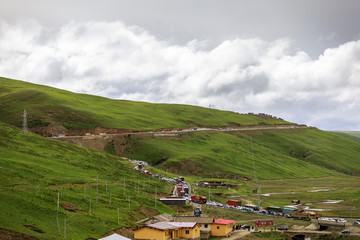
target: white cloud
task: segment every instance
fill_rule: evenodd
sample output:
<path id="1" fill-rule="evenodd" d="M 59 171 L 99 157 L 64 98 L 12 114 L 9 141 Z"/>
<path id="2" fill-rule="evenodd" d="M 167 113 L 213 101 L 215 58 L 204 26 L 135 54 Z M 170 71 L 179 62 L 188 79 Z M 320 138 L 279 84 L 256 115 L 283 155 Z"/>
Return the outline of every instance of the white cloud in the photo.
<path id="1" fill-rule="evenodd" d="M 0 21 L 0 75 L 32 82 L 44 84 L 77 92 L 81 92 L 115 98 L 144 101 L 199 104 L 203 106 L 214 105 L 219 108 L 245 112 L 265 112 L 277 115 L 296 122 L 316 125 L 321 128 L 350 128 L 360 130 L 360 116 L 353 114 L 360 110 L 359 92 L 360 88 L 360 41 L 348 42 L 335 48 L 325 50 L 319 58 L 313 59 L 305 52 L 293 48 L 291 39 L 280 39 L 270 43 L 259 38 L 226 40 L 217 46 L 210 48 L 207 41 L 194 40 L 185 45 L 175 45 L 163 40 L 159 40 L 143 29 L 135 26 L 127 26 L 121 22 L 72 22 L 58 29 L 48 29 L 31 20 L 23 20 L 14 25 Z"/>

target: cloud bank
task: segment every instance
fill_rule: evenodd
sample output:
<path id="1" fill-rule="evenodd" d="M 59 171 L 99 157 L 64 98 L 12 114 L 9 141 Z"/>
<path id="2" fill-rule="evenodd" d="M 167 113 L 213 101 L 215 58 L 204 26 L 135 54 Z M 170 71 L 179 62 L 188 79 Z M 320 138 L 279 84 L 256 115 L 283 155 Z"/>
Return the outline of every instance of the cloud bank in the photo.
<path id="1" fill-rule="evenodd" d="M 185 45 L 175 45 L 163 40 L 155 38 L 152 34 L 139 27 L 126 25 L 120 21 L 110 22 L 72 22 L 58 29 L 49 29 L 32 20 L 24 20 L 13 24 L 0 21 L 0 75 L 78 92 L 104 96 L 111 98 L 156 102 L 179 103 L 208 106 L 240 112 L 264 112 L 282 117 L 290 121 L 316 126 L 323 129 L 360 130 L 360 97 L 360 41 L 351 41 L 332 49 L 327 49 L 317 59 L 313 59 L 305 52 L 294 48 L 291 39 L 280 39 L 270 43 L 259 38 L 227 40 L 212 48 L 206 41 L 193 40 Z"/>

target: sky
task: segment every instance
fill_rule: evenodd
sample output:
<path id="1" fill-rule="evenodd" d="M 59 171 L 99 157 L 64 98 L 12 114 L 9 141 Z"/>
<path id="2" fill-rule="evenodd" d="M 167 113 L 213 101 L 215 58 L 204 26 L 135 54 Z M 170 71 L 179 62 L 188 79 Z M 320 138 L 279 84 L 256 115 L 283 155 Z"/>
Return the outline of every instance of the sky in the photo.
<path id="1" fill-rule="evenodd" d="M 102 96 L 114 99 L 123 99 L 156 103 L 173 103 L 195 105 L 239 112 L 268 113 L 292 122 L 314 126 L 324 130 L 341 130 L 360 131 L 360 4 L 359 0 L 253 0 L 249 1 L 237 0 L 134 0 L 130 1 L 114 0 L 0 0 L 0 76 L 51 86 L 75 92 Z"/>

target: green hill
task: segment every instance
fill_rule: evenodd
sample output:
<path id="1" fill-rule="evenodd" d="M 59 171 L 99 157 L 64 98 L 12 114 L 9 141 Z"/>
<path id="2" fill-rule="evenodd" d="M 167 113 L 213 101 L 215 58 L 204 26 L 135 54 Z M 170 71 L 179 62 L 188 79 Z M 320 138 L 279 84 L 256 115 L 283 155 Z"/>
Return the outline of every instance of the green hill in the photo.
<path id="1" fill-rule="evenodd" d="M 334 131 L 332 132 L 343 137 L 354 140 L 355 141 L 360 142 L 360 131 Z"/>
<path id="2" fill-rule="evenodd" d="M 154 208 L 154 194 L 157 187 L 158 194 L 164 194 L 170 191 L 171 185 L 157 179 L 146 176 L 132 169 L 132 164 L 128 161 L 105 153 L 84 148 L 68 143 L 47 139 L 31 133 L 24 134 L 18 129 L 0 122 L 0 210 L 0 227 L 6 229 L 27 234 L 40 239 L 59 239 L 64 237 L 64 223 L 66 219 L 67 239 L 84 239 L 88 237 L 98 238 L 109 231 L 124 227 L 134 226 L 134 222 L 147 216 L 147 213 L 165 212 L 174 213 L 172 209 L 160 203 L 157 204 L 157 212 Z M 57 204 L 58 192 L 60 203 L 57 213 Z"/>
<path id="3" fill-rule="evenodd" d="M 4 78 L 0 78 L 0 120 L 21 128 L 23 111 L 26 109 L 28 114 L 28 126 L 31 128 L 37 128 L 55 125 L 60 125 L 64 127 L 68 130 L 89 129 L 94 129 L 98 127 L 137 130 L 145 130 L 175 128 L 203 127 L 210 126 L 226 126 L 230 124 L 241 125 L 276 124 L 286 124 L 287 122 L 274 118 L 268 117 L 261 117 L 253 115 L 238 114 L 233 112 L 217 110 L 194 106 L 174 104 L 155 104 L 122 100 L 114 100 L 101 97 L 74 93 L 45 86 L 14 80 Z"/>
<path id="4" fill-rule="evenodd" d="M 360 144 L 352 140 L 327 132 L 315 129 L 296 129 L 284 131 L 257 131 L 252 133 L 236 132 L 224 133 L 212 131 L 206 132 L 194 132 L 189 135 L 166 140 L 152 137 L 145 138 L 133 136 L 134 142 L 127 155 L 139 159 L 144 159 L 162 169 L 176 173 L 195 175 L 226 177 L 230 178 L 247 176 L 251 178 L 268 179 L 315 177 L 334 175 L 345 173 L 351 175 L 360 175 Z M 251 136 L 254 155 L 252 155 L 250 136 Z"/>

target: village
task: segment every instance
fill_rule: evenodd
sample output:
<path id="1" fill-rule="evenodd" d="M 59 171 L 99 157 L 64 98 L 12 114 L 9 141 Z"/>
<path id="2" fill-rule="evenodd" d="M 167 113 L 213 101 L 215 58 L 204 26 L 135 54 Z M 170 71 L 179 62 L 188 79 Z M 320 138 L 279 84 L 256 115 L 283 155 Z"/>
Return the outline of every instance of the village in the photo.
<path id="1" fill-rule="evenodd" d="M 287 239 L 292 239 L 296 240 L 301 239 L 308 240 L 322 236 L 333 234 L 335 228 L 339 235 L 350 235 L 349 227 L 353 236 L 360 236 L 360 219 L 353 222 L 349 222 L 341 218 L 327 218 L 318 213 L 302 210 L 298 210 L 286 208 L 273 207 L 269 206 L 264 209 L 252 204 L 244 204 L 238 200 L 228 200 L 226 204 L 207 201 L 206 196 L 201 196 L 191 195 L 191 185 L 185 181 L 185 178 L 181 176 L 173 179 L 155 175 L 144 168 L 148 165 L 145 161 L 132 160 L 128 159 L 131 162 L 136 164 L 135 170 L 151 177 L 156 177 L 175 185 L 170 196 L 159 198 L 159 201 L 167 205 L 174 206 L 188 206 L 193 212 L 179 213 L 175 215 L 164 213 L 138 221 L 132 239 L 140 240 L 151 239 L 157 240 L 176 239 L 202 240 L 215 239 L 229 239 L 227 240 L 240 239 L 247 235 L 262 232 L 280 232 Z M 215 216 L 203 214 L 202 206 L 213 208 L 218 208 L 256 214 L 270 217 L 267 219 L 262 218 L 253 221 L 253 224 L 242 224 L 234 219 L 229 219 L 223 216 Z M 291 218 L 308 222 L 308 227 L 296 229 L 291 229 L 286 225 L 274 223 L 273 218 Z M 232 185 L 217 181 L 198 181 L 198 187 L 205 188 L 237 188 L 237 185 Z M 105 240 L 128 240 L 130 239 L 116 233 L 100 239 Z M 299 206 L 301 200 L 293 200 L 294 206 Z"/>

